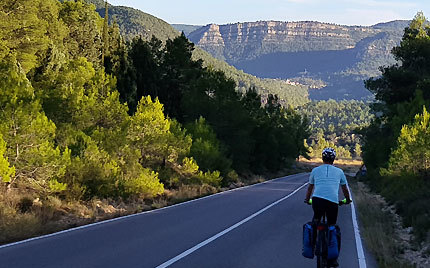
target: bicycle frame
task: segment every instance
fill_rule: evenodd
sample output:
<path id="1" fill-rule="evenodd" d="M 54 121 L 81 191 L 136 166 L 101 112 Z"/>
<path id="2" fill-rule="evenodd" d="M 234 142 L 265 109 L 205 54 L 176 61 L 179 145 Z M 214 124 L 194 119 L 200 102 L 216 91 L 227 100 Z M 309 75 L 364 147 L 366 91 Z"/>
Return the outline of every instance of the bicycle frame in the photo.
<path id="1" fill-rule="evenodd" d="M 324 268 L 328 267 L 327 264 L 327 248 L 328 234 L 327 229 L 328 231 L 328 226 L 326 220 L 326 215 L 324 214 L 321 221 L 317 222 L 316 223 L 316 230 L 317 232 L 315 244 L 316 248 L 315 249 L 315 253 L 317 261 L 317 268 Z"/>
<path id="2" fill-rule="evenodd" d="M 328 224 L 326 218 L 326 213 L 324 213 L 320 221 L 313 221 L 313 225 L 317 228 L 315 228 L 316 232 L 316 237 L 314 234 L 314 244 L 315 254 L 317 258 L 317 268 L 327 268 L 328 266 L 327 254 L 328 250 Z M 340 201 L 338 205 L 341 206 L 352 202 L 350 199 L 349 203 L 346 198 L 344 200 Z M 311 205 L 312 203 L 312 199 L 308 200 L 304 200 L 306 204 Z M 339 239 L 338 244 L 339 253 L 340 251 L 340 245 L 341 241 Z"/>

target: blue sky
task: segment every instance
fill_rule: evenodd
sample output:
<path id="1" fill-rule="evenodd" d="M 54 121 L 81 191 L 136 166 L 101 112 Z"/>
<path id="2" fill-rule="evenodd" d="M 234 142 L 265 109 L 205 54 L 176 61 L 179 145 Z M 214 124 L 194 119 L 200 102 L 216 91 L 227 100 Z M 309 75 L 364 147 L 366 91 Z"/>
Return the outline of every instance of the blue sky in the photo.
<path id="1" fill-rule="evenodd" d="M 404 1 L 398 0 L 212 0 L 208 1 L 198 0 L 107 0 L 114 5 L 121 5 L 133 7 L 158 17 L 170 23 L 176 23 L 200 25 L 205 25 L 211 23 L 221 24 L 250 21 L 267 20 L 293 21 L 308 20 L 350 25 L 367 25 L 399 19 L 412 19 L 418 11 L 423 11 L 426 16 L 430 18 L 430 0 L 408 0 Z"/>

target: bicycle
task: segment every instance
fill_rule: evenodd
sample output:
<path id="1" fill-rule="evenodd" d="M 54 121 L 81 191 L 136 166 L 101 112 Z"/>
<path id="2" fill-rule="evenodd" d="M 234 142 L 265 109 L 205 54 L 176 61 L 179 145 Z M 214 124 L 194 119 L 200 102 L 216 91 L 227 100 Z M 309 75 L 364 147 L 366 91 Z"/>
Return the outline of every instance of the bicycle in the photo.
<path id="1" fill-rule="evenodd" d="M 325 213 L 320 222 L 313 222 L 314 227 L 317 233 L 314 236 L 314 241 L 316 239 L 313 244 L 315 248 L 315 254 L 317 261 L 317 268 L 328 268 L 334 266 L 330 266 L 327 258 L 328 246 L 329 237 L 328 226 Z M 339 201 L 339 206 L 346 205 L 344 204 L 349 204 L 346 198 L 345 200 Z M 338 249 L 340 253 L 341 242 L 339 238 L 338 245 Z M 313 203 L 311 198 L 307 204 L 310 205 Z"/>

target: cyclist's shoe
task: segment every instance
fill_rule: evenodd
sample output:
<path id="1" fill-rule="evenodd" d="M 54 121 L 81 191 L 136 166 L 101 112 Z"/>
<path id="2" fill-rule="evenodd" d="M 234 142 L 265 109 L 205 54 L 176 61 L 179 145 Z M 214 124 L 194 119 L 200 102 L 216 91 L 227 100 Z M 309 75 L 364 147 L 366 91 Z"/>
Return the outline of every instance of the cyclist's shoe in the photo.
<path id="1" fill-rule="evenodd" d="M 339 265 L 337 261 L 337 259 L 333 259 L 335 260 L 328 260 L 328 267 L 338 267 Z"/>

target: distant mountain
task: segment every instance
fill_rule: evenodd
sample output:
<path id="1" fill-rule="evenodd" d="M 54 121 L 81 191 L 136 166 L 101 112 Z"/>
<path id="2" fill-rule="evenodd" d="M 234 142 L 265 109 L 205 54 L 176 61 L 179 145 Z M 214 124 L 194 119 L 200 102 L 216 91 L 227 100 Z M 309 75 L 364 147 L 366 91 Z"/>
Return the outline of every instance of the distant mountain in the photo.
<path id="1" fill-rule="evenodd" d="M 259 93 L 265 96 L 269 94 L 277 94 L 283 103 L 290 105 L 297 106 L 309 102 L 308 93 L 308 87 L 292 82 L 276 79 L 261 79 L 241 71 L 221 60 L 216 59 L 206 52 L 197 46 L 193 55 L 197 59 L 203 59 L 204 65 L 225 72 L 227 76 L 231 78 L 237 83 L 238 91 L 245 91 L 254 86 Z M 130 40 L 136 36 L 141 36 L 145 39 L 149 40 L 153 35 L 163 41 L 177 37 L 180 33 L 168 23 L 160 19 L 136 9 L 128 7 L 109 5 L 109 19 L 110 23 L 116 22 L 119 26 L 121 33 L 126 40 Z M 105 5 L 103 0 L 85 0 L 94 4 L 98 13 L 104 18 L 105 13 Z"/>
<path id="2" fill-rule="evenodd" d="M 179 24 L 171 24 L 176 30 L 180 32 L 184 32 L 184 34 L 188 36 L 190 33 L 204 26 L 193 25 Z"/>
<path id="3" fill-rule="evenodd" d="M 400 42 L 404 28 L 408 25 L 409 21 L 396 21 L 378 24 L 369 27 L 361 26 L 347 26 L 309 21 L 297 22 L 261 21 L 221 25 L 211 24 L 198 29 L 188 35 L 189 39 L 215 57 L 221 59 L 246 72 L 264 78 L 276 78 L 306 81 L 324 81 L 325 88 L 309 91 L 312 99 L 366 99 L 371 95 L 364 87 L 363 80 L 380 74 L 378 68 L 382 65 L 389 65 L 395 62 L 390 53 L 391 49 Z"/>
<path id="4" fill-rule="evenodd" d="M 87 3 L 91 3 L 95 5 L 97 9 L 100 9 L 105 7 L 105 1 L 103 0 L 86 0 Z M 60 2 L 64 2 L 66 0 L 59 0 Z M 111 5 L 109 4 L 108 4 L 109 6 Z"/>
<path id="5" fill-rule="evenodd" d="M 376 24 L 371 27 L 375 28 L 387 28 L 402 29 L 406 28 L 409 25 L 410 21 L 406 20 L 397 20 L 393 21 L 381 23 Z"/>

